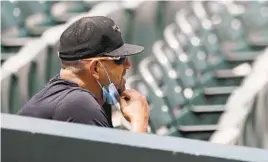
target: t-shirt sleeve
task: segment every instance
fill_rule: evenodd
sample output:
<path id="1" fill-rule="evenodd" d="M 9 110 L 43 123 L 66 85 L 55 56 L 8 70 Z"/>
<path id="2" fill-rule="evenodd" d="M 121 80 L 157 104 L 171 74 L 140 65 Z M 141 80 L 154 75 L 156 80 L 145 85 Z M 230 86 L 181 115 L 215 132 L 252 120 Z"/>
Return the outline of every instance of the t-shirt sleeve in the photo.
<path id="1" fill-rule="evenodd" d="M 104 127 L 111 127 L 109 124 L 107 116 L 102 108 L 93 97 L 89 93 L 82 91 L 73 91 L 65 97 L 57 106 L 54 113 L 53 118 L 55 120 L 66 121 L 70 122 L 86 124 Z"/>

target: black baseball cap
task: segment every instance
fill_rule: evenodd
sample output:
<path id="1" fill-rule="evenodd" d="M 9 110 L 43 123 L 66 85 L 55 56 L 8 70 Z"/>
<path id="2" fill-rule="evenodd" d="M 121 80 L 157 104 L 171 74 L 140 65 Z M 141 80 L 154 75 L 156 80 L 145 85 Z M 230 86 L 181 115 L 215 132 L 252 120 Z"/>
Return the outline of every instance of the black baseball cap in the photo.
<path id="1" fill-rule="evenodd" d="M 136 45 L 129 44 L 125 44 L 121 36 L 120 30 L 113 20 L 107 17 L 101 16 L 94 16 L 92 17 L 84 17 L 76 21 L 67 28 L 62 34 L 60 38 L 59 51 L 58 51 L 60 59 L 69 61 L 95 57 L 104 56 L 110 56 L 114 57 L 123 56 L 127 56 L 137 54 L 143 51 L 144 47 Z"/>

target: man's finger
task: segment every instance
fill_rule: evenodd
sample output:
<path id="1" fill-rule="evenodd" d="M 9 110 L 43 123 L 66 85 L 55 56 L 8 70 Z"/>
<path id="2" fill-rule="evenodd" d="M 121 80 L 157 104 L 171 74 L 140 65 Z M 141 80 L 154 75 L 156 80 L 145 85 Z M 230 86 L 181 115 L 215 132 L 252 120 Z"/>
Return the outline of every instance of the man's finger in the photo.
<path id="1" fill-rule="evenodd" d="M 127 102 L 125 98 L 124 97 L 120 97 L 119 100 L 119 104 L 120 102 L 121 107 L 123 107 L 127 106 Z"/>
<path id="2" fill-rule="evenodd" d="M 123 91 L 121 95 L 122 96 L 126 97 L 130 99 L 134 99 L 139 97 L 142 95 L 140 93 L 135 90 L 131 89 L 130 89 Z"/>

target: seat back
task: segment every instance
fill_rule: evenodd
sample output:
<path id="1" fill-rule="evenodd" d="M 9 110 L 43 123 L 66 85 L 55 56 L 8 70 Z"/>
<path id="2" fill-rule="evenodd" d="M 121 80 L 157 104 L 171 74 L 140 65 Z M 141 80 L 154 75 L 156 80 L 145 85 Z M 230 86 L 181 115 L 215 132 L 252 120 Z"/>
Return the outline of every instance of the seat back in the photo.
<path id="1" fill-rule="evenodd" d="M 2 78 L 1 79 L 1 112 L 4 113 L 15 113 L 19 110 L 21 105 L 20 102 L 20 93 L 18 77 L 17 76 L 10 73 Z"/>
<path id="2" fill-rule="evenodd" d="M 15 5 L 19 8 L 20 8 L 22 15 L 21 15 L 24 20 L 31 15 L 36 13 L 43 12 L 45 7 L 46 6 L 41 3 L 43 2 L 33 1 L 19 1 L 15 3 L 17 4 Z"/>
<path id="3" fill-rule="evenodd" d="M 175 24 L 171 24 L 166 27 L 164 33 L 164 39 L 167 44 L 168 45 L 161 48 L 166 52 L 164 52 L 173 69 L 176 71 L 177 75 L 181 78 L 182 84 L 185 88 L 194 87 L 195 87 L 197 83 L 195 70 L 194 70 L 192 62 L 184 51 L 188 49 L 189 48 L 188 39 L 185 35 L 180 32 L 177 31 L 177 28 Z"/>
<path id="4" fill-rule="evenodd" d="M 203 2 L 205 6 L 206 10 L 209 14 L 208 14 L 212 21 L 216 33 L 221 41 L 236 40 L 238 40 L 243 39 L 244 35 L 245 34 L 240 20 L 233 17 L 232 16 L 228 11 L 226 7 L 223 3 L 218 2 L 206 1 L 208 2 Z"/>
<path id="5" fill-rule="evenodd" d="M 129 42 L 135 44 L 144 46 L 145 48 L 143 53 L 146 55 L 151 54 L 151 48 L 154 42 L 161 36 L 158 31 L 157 16 L 157 12 L 158 2 L 156 1 L 144 1 L 137 7 L 135 11 L 132 11 L 133 15 L 132 19 L 133 23 L 132 22 L 131 38 Z M 142 60 L 142 56 L 138 56 L 134 59 L 138 62 Z"/>
<path id="6" fill-rule="evenodd" d="M 168 129 L 168 128 L 173 121 L 174 119 L 171 114 L 170 114 L 167 106 L 163 99 L 164 98 L 159 97 L 157 93 L 155 92 L 156 90 L 155 89 L 151 89 L 151 87 L 145 82 L 144 81 L 141 76 L 137 75 L 133 75 L 127 79 L 127 85 L 126 83 L 127 88 L 134 89 L 135 89 L 145 96 L 147 99 L 148 103 L 150 107 L 150 121 L 149 121 L 152 132 L 156 133 L 159 129 L 163 129 L 164 128 Z"/>
<path id="7" fill-rule="evenodd" d="M 214 31 L 212 22 L 208 18 L 204 8 L 203 9 L 202 2 L 198 1 L 195 1 L 191 3 L 192 9 L 192 11 L 187 12 L 186 17 L 187 22 L 189 23 L 192 28 L 192 30 L 196 36 L 198 36 L 202 45 L 204 46 L 204 50 L 208 53 L 209 56 L 213 55 L 217 55 L 221 53 L 219 52 L 220 48 L 220 43 L 218 38 Z"/>
<path id="8" fill-rule="evenodd" d="M 243 23 L 244 26 L 245 24 L 246 29 L 251 30 L 266 29 L 268 25 L 268 16 L 267 14 L 268 10 L 268 6 L 266 6 L 260 2 L 256 1 L 247 1 L 249 2 L 245 2 L 240 5 L 239 5 L 242 9 L 243 7 L 243 11 L 239 17 L 240 17 Z M 240 3 L 238 2 L 237 2 L 238 4 Z"/>
<path id="9" fill-rule="evenodd" d="M 15 4 L 9 1 L 1 1 L 1 33 L 5 30 L 9 28 L 18 24 L 19 20 L 17 18 L 21 13 L 21 12 L 15 5 Z"/>
<path id="10" fill-rule="evenodd" d="M 170 78 L 168 74 L 164 69 L 157 61 L 155 57 L 148 57 L 141 61 L 139 68 L 141 74 L 143 78 L 147 81 L 145 78 L 149 75 L 151 75 L 151 78 L 156 85 L 163 94 L 163 98 L 164 98 L 170 110 L 176 115 L 182 105 L 185 104 L 185 100 L 181 92 L 182 92 L 182 88 L 177 82 L 174 78 Z M 148 73 L 150 74 L 145 74 Z"/>

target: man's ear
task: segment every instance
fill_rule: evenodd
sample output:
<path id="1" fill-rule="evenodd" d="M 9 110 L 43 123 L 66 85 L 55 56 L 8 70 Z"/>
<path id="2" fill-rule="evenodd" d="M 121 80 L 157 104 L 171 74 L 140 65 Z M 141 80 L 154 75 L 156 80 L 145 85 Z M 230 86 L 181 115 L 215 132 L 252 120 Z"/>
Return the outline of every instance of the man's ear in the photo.
<path id="1" fill-rule="evenodd" d="M 98 65 L 98 61 L 94 60 L 92 60 L 89 65 L 89 69 L 92 76 L 97 80 L 99 80 Z"/>

